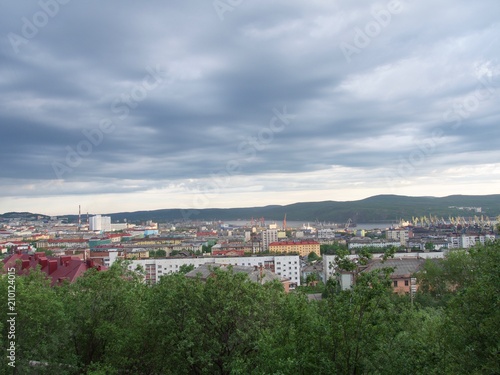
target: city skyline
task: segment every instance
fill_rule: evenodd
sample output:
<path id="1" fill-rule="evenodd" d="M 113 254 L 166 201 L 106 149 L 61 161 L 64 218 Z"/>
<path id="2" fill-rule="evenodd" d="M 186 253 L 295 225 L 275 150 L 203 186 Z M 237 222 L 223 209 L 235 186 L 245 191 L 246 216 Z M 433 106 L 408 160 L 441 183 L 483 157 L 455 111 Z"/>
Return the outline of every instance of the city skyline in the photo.
<path id="1" fill-rule="evenodd" d="M 155 0 L 144 4 L 88 1 L 84 4 L 65 0 L 44 0 L 34 3 L 14 3 L 0 15 L 1 44 L 0 53 L 0 151 L 3 162 L 0 177 L 0 212 L 27 211 L 53 215 L 72 213 L 79 204 L 85 212 L 103 213 L 171 208 L 214 208 L 249 207 L 310 201 L 352 201 L 380 194 L 441 197 L 456 194 L 482 195 L 499 193 L 500 180 L 499 119 L 500 51 L 498 15 L 500 4 L 491 0 L 431 2 L 397 1 L 371 2 L 362 5 L 341 1 L 332 4 L 292 2 L 211 2 L 167 4 Z"/>

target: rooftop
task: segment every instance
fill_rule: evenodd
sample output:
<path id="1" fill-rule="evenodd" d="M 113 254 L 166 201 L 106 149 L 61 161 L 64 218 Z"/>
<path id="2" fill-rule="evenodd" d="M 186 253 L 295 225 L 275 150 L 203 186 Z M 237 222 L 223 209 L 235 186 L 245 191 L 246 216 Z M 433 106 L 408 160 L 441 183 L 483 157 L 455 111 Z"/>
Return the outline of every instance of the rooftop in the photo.
<path id="1" fill-rule="evenodd" d="M 230 266 L 213 263 L 205 263 L 199 267 L 187 273 L 185 276 L 189 278 L 198 278 L 198 277 L 202 280 L 206 280 L 213 275 L 215 269 L 220 269 L 226 271 L 230 269 L 235 273 L 244 273 L 248 275 L 249 280 L 258 283 L 263 282 L 267 282 L 275 280 L 282 282 L 288 280 L 264 268 L 230 265 Z"/>
<path id="2" fill-rule="evenodd" d="M 395 258 L 393 259 L 389 259 L 384 262 L 380 260 L 372 260 L 368 265 L 363 272 L 367 272 L 384 268 L 392 267 L 396 270 L 392 274 L 393 277 L 404 276 L 408 277 L 415 273 L 419 271 L 420 267 L 425 263 L 425 259 L 419 258 Z"/>
<path id="3" fill-rule="evenodd" d="M 284 246 L 303 245 L 319 245 L 320 243 L 316 241 L 310 240 L 304 240 L 300 241 L 283 241 L 270 243 L 269 246 Z"/>
<path id="4" fill-rule="evenodd" d="M 16 274 L 20 276 L 28 274 L 31 270 L 35 270 L 39 266 L 41 271 L 44 272 L 51 281 L 52 286 L 59 284 L 64 281 L 73 282 L 86 271 L 91 268 L 95 268 L 99 270 L 106 270 L 101 266 L 95 266 L 92 260 L 83 261 L 79 258 L 70 256 L 52 257 L 48 257 L 42 252 L 35 253 L 34 255 L 17 252 L 3 260 L 3 271 L 5 272 L 10 268 L 16 268 Z"/>

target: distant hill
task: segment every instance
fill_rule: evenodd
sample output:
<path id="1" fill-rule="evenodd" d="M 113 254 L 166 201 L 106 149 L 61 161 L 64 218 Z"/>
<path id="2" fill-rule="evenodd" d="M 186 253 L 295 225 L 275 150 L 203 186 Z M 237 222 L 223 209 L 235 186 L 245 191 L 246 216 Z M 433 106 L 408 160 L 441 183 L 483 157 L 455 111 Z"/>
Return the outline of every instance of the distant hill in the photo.
<path id="1" fill-rule="evenodd" d="M 2 215 L 1 213 L 0 218 L 7 219 L 13 219 L 32 220 L 46 220 L 50 219 L 50 216 L 39 214 L 27 212 L 8 212 L 3 214 Z"/>
<path id="2" fill-rule="evenodd" d="M 261 207 L 221 209 L 216 208 L 195 210 L 165 209 L 148 211 L 122 212 L 107 214 L 112 217 L 113 222 L 126 220 L 130 222 L 142 222 L 148 220 L 162 222 L 186 219 L 191 220 L 248 220 L 263 217 L 267 220 L 281 221 L 286 213 L 288 221 L 320 221 L 344 223 L 350 218 L 356 223 L 387 222 L 403 219 L 409 220 L 414 216 L 422 216 L 431 214 L 438 217 L 459 216 L 469 217 L 485 215 L 493 219 L 500 214 L 500 194 L 480 196 L 456 195 L 441 198 L 431 197 L 412 197 L 392 195 L 379 195 L 361 200 L 345 202 L 331 201 L 294 203 L 289 205 L 273 205 Z M 461 207 L 482 207 L 481 213 L 454 208 L 450 206 Z M 68 220 L 76 223 L 77 215 L 67 215 Z"/>

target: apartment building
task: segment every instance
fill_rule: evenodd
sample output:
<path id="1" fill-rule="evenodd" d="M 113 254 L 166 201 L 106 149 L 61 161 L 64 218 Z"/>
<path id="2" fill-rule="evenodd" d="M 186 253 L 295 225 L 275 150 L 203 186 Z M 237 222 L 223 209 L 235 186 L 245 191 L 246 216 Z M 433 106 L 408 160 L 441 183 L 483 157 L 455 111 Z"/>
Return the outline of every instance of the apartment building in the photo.
<path id="1" fill-rule="evenodd" d="M 107 232 L 111 231 L 111 217 L 107 216 L 96 215 L 89 218 L 89 230 L 92 231 L 96 231 Z"/>
<path id="2" fill-rule="evenodd" d="M 321 257 L 320 250 L 320 243 L 316 241 L 308 240 L 303 240 L 301 241 L 288 241 L 274 242 L 269 245 L 269 251 L 273 253 L 298 253 L 301 257 L 306 257 L 312 252 Z"/>
<path id="3" fill-rule="evenodd" d="M 182 265 L 191 265 L 197 268 L 206 263 L 214 263 L 224 265 L 244 266 L 253 267 L 262 267 L 271 271 L 280 276 L 290 279 L 291 282 L 290 289 L 300 285 L 300 259 L 298 255 L 281 255 L 279 256 L 260 256 L 238 257 L 197 257 L 175 258 L 151 259 L 142 259 L 132 260 L 129 266 L 129 270 L 135 270 L 137 266 L 141 266 L 145 270 L 146 274 L 145 278 L 147 282 L 156 283 L 162 276 L 177 272 Z"/>
<path id="4" fill-rule="evenodd" d="M 270 251 L 269 246 L 270 244 L 278 241 L 278 230 L 276 229 L 267 229 L 262 232 L 262 249 L 265 253 L 265 251 Z"/>
<path id="5" fill-rule="evenodd" d="M 408 242 L 411 237 L 411 233 L 410 230 L 406 229 L 391 229 L 386 231 L 386 239 L 390 240 L 399 241 L 401 246 L 407 246 Z"/>

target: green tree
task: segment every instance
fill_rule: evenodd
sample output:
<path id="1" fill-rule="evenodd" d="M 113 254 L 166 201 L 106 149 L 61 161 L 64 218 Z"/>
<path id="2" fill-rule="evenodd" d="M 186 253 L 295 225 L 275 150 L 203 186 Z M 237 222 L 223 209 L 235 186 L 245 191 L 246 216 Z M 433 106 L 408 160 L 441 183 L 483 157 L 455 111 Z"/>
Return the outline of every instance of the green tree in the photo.
<path id="1" fill-rule="evenodd" d="M 265 316 L 272 322 L 271 327 L 265 329 L 260 336 L 257 346 L 258 354 L 254 360 L 246 365 L 239 373 L 244 374 L 330 374 L 335 373 L 333 365 L 327 358 L 327 351 L 329 338 L 325 316 L 320 313 L 320 304 L 309 302 L 304 294 L 293 293 L 288 295 L 283 293 L 274 297 L 272 304 L 272 314 Z"/>
<path id="2" fill-rule="evenodd" d="M 338 242 L 334 242 L 332 245 L 324 244 L 320 245 L 320 252 L 323 256 L 323 254 L 336 255 L 337 251 L 341 250 L 343 251 L 347 250 L 347 245 L 345 244 L 339 244 Z"/>
<path id="3" fill-rule="evenodd" d="M 107 271 L 99 272 L 93 269 L 88 271 L 74 283 L 61 290 L 63 296 L 64 310 L 71 322 L 67 333 L 69 337 L 71 347 L 78 358 L 79 366 L 83 371 L 94 369 L 97 363 L 107 368 L 112 368 L 119 372 L 125 371 L 142 374 L 141 355 L 143 343 L 141 328 L 145 326 L 142 320 L 144 305 L 144 301 L 149 291 L 148 286 L 143 283 L 139 275 L 134 272 L 129 272 L 126 267 L 127 263 L 115 262 Z"/>
<path id="4" fill-rule="evenodd" d="M 499 359 L 500 347 L 500 308 L 500 246 L 499 241 L 482 246 L 471 249 L 465 254 L 460 252 L 460 256 L 466 258 L 461 263 L 467 267 L 457 272 L 465 276 L 459 284 L 455 278 L 451 282 L 455 287 L 455 292 L 446 310 L 446 316 L 447 348 L 450 354 L 451 373 L 484 374 L 500 374 L 500 363 Z M 445 263 L 451 261 L 446 258 Z"/>
<path id="5" fill-rule="evenodd" d="M 311 282 L 312 283 L 319 280 L 318 279 L 318 278 L 316 274 L 315 273 L 311 273 L 307 275 L 306 280 L 306 284 L 308 284 L 308 286 Z"/>
<path id="6" fill-rule="evenodd" d="M 151 286 L 151 292 L 147 298 L 144 314 L 148 323 L 144 326 L 143 335 L 148 339 L 143 341 L 143 351 L 142 360 L 144 373 L 159 374 L 185 374 L 189 373 L 198 374 L 202 373 L 204 354 L 198 344 L 202 334 L 195 306 L 199 305 L 203 291 L 203 285 L 199 280 L 189 279 L 179 273 L 161 277 L 158 284 Z"/>
<path id="7" fill-rule="evenodd" d="M 157 258 L 163 258 L 167 256 L 166 251 L 162 249 L 157 249 L 159 250 L 151 250 L 150 253 L 150 257 Z"/>
<path id="8" fill-rule="evenodd" d="M 191 271 L 195 269 L 194 265 L 190 264 L 191 265 L 184 264 L 179 267 L 179 271 L 178 272 L 182 274 L 186 274 Z"/>
<path id="9" fill-rule="evenodd" d="M 383 270 L 382 273 L 375 271 L 367 273 L 359 273 L 353 289 L 330 294 L 325 302 L 323 314 L 327 323 L 329 341 L 327 346 L 326 357 L 337 374 L 358 374 L 365 373 L 370 366 L 371 361 L 378 349 L 378 345 L 388 336 L 391 329 L 389 322 L 394 316 L 391 301 L 391 293 L 390 270 Z"/>
<path id="10" fill-rule="evenodd" d="M 202 245 L 202 253 L 211 253 L 211 248 L 212 250 L 213 245 Z"/>
<path id="11" fill-rule="evenodd" d="M 377 337 L 377 344 L 370 361 L 366 362 L 366 372 L 391 375 L 410 374 L 419 374 L 423 375 L 432 374 L 438 375 L 446 373 L 447 361 L 445 342 L 444 338 L 446 334 L 444 312 L 440 309 L 409 309 L 407 300 L 406 303 L 393 306 L 386 316 L 389 326 L 383 336 Z M 403 302 L 406 297 L 395 297 Z"/>
<path id="12" fill-rule="evenodd" d="M 426 242 L 424 246 L 425 249 L 431 251 L 435 249 L 435 245 L 431 242 Z"/>
<path id="13" fill-rule="evenodd" d="M 145 332 L 149 341 L 144 348 L 145 354 L 144 363 L 149 372 L 171 374 L 185 373 L 200 374 L 212 374 L 247 373 L 245 369 L 250 369 L 259 356 L 258 343 L 264 333 L 269 331 L 276 311 L 273 307 L 278 294 L 283 293 L 281 284 L 269 283 L 262 285 L 249 281 L 245 274 L 234 274 L 230 271 L 215 269 L 214 276 L 209 278 L 205 283 L 195 279 L 189 279 L 178 273 L 161 278 L 160 282 L 153 287 L 146 311 L 150 322 Z"/>
<path id="14" fill-rule="evenodd" d="M 316 261 L 321 258 L 313 251 L 309 253 L 308 258 L 308 263 L 309 261 L 311 263 Z"/>
<path id="15" fill-rule="evenodd" d="M 77 363 L 76 355 L 71 349 L 68 333 L 71 320 L 65 313 L 64 304 L 57 288 L 51 288 L 50 283 L 45 274 L 38 270 L 34 270 L 26 276 L 16 277 L 12 284 L 9 284 L 9 280 L 4 274 L 0 279 L 0 296 L 2 316 L 7 317 L 8 310 L 7 297 L 10 285 L 15 287 L 15 305 L 9 305 L 14 307 L 17 315 L 13 316 L 15 323 L 15 336 L 12 340 L 8 339 L 8 326 L 3 319 L 1 339 L 5 350 L 9 342 L 14 340 L 16 348 L 16 364 L 15 371 L 10 373 L 30 374 L 35 372 L 29 361 L 37 361 L 44 365 L 37 368 L 37 374 L 69 374 L 74 373 Z M 10 369 L 7 365 L 6 356 L 2 355 L 0 361 L 3 370 Z"/>

